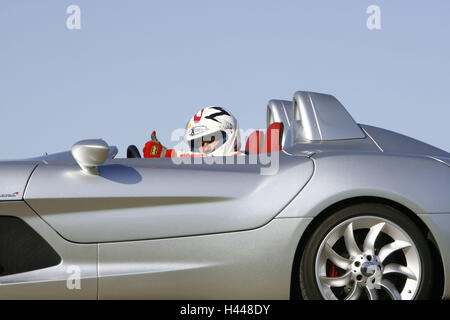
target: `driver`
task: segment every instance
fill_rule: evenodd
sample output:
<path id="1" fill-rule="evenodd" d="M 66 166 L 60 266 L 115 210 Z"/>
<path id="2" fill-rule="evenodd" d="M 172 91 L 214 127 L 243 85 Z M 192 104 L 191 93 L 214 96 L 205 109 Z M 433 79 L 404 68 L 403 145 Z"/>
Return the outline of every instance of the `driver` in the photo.
<path id="1" fill-rule="evenodd" d="M 222 156 L 243 155 L 244 153 L 238 151 L 240 148 L 240 141 L 239 128 L 236 118 L 224 109 L 216 106 L 208 106 L 200 111 L 190 119 L 184 137 L 185 142 L 187 142 L 190 148 L 190 152 L 177 151 L 173 149 L 168 149 L 161 144 L 156 137 L 156 133 L 154 130 L 151 136 L 151 140 L 146 143 L 143 152 L 145 158 L 200 156 Z"/>

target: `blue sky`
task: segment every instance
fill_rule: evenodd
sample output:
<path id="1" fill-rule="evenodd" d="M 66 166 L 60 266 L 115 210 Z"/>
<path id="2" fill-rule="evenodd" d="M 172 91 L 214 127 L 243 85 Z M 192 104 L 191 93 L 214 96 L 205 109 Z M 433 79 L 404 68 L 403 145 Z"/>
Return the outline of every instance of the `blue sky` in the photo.
<path id="1" fill-rule="evenodd" d="M 219 105 L 228 109 L 237 117 L 242 128 L 265 128 L 266 103 L 273 98 L 291 99 L 295 90 L 308 90 L 333 94 L 345 105 L 356 121 L 397 131 L 450 151 L 449 119 L 450 67 L 450 1 L 325 0 L 307 1 L 278 0 L 238 1 L 233 0 L 149 1 L 66 0 L 38 1 L 9 0 L 0 2 L 0 105 L 1 159 L 28 157 L 67 150 L 79 139 L 102 138 L 112 145 L 118 145 L 122 157 L 128 144 L 135 144 L 141 149 L 154 129 L 164 144 L 171 147 L 170 134 L 174 129 L 184 127 L 191 116 L 206 105 Z M 74 4 L 81 8 L 81 30 L 70 30 L 66 27 L 67 7 Z M 368 30 L 366 9 L 370 5 L 378 5 L 381 10 L 381 30 Z"/>

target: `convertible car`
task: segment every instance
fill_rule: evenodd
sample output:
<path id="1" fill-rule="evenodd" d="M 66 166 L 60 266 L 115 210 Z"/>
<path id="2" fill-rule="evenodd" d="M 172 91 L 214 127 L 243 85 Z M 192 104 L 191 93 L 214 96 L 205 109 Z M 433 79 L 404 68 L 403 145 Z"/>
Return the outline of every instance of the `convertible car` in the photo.
<path id="1" fill-rule="evenodd" d="M 375 299 L 444 299 L 450 296 L 450 153 L 392 131 L 356 123 L 339 101 L 331 95 L 300 91 L 290 100 L 270 100 L 267 109 L 267 130 L 254 131 L 248 138 L 244 155 L 214 159 L 224 161 L 177 161 L 172 158 L 147 159 L 131 148 L 127 158 L 115 158 L 118 149 L 99 139 L 84 140 L 74 144 L 70 151 L 29 159 L 0 162 L 0 299 Z"/>

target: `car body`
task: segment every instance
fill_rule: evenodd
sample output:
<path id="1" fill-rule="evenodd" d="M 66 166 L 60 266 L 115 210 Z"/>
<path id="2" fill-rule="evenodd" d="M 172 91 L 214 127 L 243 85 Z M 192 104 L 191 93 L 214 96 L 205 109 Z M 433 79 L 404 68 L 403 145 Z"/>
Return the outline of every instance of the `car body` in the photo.
<path id="1" fill-rule="evenodd" d="M 341 104 L 331 95 L 300 91 L 290 100 L 271 100 L 267 109 L 268 124 L 282 123 L 281 150 L 262 155 L 253 162 L 250 155 L 223 158 L 223 163 L 208 163 L 194 159 L 181 163 L 169 158 L 155 159 L 132 158 L 116 159 L 117 149 L 90 141 L 78 144 L 82 147 L 103 147 L 107 151 L 96 165 L 85 165 L 71 151 L 30 159 L 0 162 L 0 248 L 0 299 L 287 299 L 301 295 L 298 273 L 300 262 L 306 243 L 324 217 L 332 217 L 335 208 L 361 203 L 377 203 L 392 206 L 406 214 L 418 227 L 435 253 L 432 257 L 436 273 L 433 281 L 443 285 L 435 287 L 435 297 L 450 298 L 450 154 L 444 151 L 408 137 L 383 129 L 356 123 Z"/>

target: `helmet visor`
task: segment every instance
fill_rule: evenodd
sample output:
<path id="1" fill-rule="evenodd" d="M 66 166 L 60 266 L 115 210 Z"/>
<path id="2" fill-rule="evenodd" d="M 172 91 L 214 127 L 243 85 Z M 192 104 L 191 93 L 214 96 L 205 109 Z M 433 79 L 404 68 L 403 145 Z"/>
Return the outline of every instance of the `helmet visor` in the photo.
<path id="1" fill-rule="evenodd" d="M 190 141 L 191 152 L 208 154 L 216 150 L 225 143 L 226 139 L 227 139 L 225 131 L 219 131 L 212 134 L 205 135 L 196 139 Z"/>

